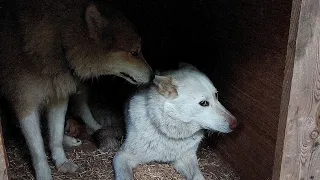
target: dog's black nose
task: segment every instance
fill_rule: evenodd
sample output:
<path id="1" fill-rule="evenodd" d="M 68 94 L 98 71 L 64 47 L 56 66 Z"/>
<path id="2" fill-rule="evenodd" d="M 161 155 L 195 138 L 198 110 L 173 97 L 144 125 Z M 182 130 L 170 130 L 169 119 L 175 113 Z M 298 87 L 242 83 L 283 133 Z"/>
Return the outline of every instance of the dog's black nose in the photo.
<path id="1" fill-rule="evenodd" d="M 155 74 L 153 73 L 151 73 L 150 78 L 150 82 L 152 82 L 155 78 Z"/>

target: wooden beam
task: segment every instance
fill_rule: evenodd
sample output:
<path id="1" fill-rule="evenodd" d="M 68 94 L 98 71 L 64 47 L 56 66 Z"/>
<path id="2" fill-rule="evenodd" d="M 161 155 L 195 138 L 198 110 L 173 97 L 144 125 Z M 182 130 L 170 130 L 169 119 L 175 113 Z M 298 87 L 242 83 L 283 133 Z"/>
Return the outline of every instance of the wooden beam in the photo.
<path id="1" fill-rule="evenodd" d="M 292 7 L 290 25 L 288 41 L 287 50 L 286 64 L 285 66 L 284 77 L 281 102 L 279 119 L 278 128 L 276 148 L 275 154 L 275 158 L 273 170 L 273 180 L 279 179 L 280 175 L 281 164 L 282 160 L 283 146 L 285 135 L 285 130 L 287 122 L 288 108 L 290 97 L 291 84 L 292 82 L 293 68 L 295 56 L 296 44 L 300 12 L 301 0 L 293 0 Z"/>
<path id="2" fill-rule="evenodd" d="M 5 149 L 4 144 L 3 136 L 2 134 L 1 117 L 1 111 L 0 113 L 0 180 L 8 180 L 8 163 Z"/>
<path id="3" fill-rule="evenodd" d="M 273 177 L 274 180 L 310 179 L 320 179 L 320 134 L 319 121 L 320 99 L 320 7 L 320 0 L 293 0 L 290 32 L 287 53 L 287 59 L 283 89 L 278 135 Z"/>

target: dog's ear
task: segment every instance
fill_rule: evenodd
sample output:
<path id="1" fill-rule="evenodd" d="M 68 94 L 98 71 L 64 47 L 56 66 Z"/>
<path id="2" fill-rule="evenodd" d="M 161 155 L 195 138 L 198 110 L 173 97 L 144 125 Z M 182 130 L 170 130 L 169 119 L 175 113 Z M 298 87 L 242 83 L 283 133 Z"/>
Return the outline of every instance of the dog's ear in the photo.
<path id="1" fill-rule="evenodd" d="M 194 65 L 184 62 L 179 62 L 178 67 L 180 68 L 178 69 L 186 68 L 187 69 L 198 70 Z"/>
<path id="2" fill-rule="evenodd" d="M 157 86 L 158 90 L 158 92 L 162 95 L 167 98 L 174 98 L 178 96 L 178 93 L 176 87 L 173 83 L 173 81 L 172 76 L 157 76 L 156 74 L 154 81 L 153 81 L 156 86 Z"/>
<path id="3" fill-rule="evenodd" d="M 106 27 L 108 22 L 103 18 L 101 14 L 97 8 L 95 4 L 90 4 L 86 9 L 85 16 L 89 37 L 96 40 L 101 39 L 103 35 L 107 33 L 108 32 L 103 32 L 107 29 L 104 27 Z"/>

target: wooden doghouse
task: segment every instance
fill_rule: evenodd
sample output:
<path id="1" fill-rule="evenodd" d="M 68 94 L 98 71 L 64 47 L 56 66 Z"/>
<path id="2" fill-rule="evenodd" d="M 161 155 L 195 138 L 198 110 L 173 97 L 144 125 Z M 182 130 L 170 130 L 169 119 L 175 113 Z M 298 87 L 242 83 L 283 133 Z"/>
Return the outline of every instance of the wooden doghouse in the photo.
<path id="1" fill-rule="evenodd" d="M 319 100 L 320 24 L 320 0 L 314 0 L 247 0 L 222 0 L 212 1 L 208 0 L 188 1 L 165 1 L 153 2 L 139 0 L 131 1 L 119 0 L 116 4 L 138 27 L 144 39 L 144 45 L 145 57 L 152 67 L 164 69 L 179 61 L 184 61 L 192 63 L 209 75 L 219 89 L 222 103 L 241 121 L 242 126 L 237 133 L 225 135 L 215 144 L 217 149 L 227 161 L 231 164 L 244 180 L 279 179 L 320 179 L 319 120 Z M 0 148 L 0 177 L 7 180 L 7 168 L 5 150 L 2 144 Z M 0 137 L 0 144 L 4 143 Z"/>

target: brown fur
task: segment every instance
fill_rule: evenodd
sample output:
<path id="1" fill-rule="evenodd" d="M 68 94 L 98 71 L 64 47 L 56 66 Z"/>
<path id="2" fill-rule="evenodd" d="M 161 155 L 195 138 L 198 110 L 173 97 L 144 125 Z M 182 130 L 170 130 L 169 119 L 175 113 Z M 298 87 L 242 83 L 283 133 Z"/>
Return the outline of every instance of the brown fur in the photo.
<path id="1" fill-rule="evenodd" d="M 100 2 L 90 2 L 86 0 L 4 0 L 11 6 L 6 8 L 5 16 L 0 23 L 0 92 L 11 104 L 16 114 L 30 151 L 37 180 L 51 179 L 51 171 L 45 155 L 39 124 L 39 108 L 47 108 L 50 142 L 50 147 L 52 159 L 60 172 L 74 172 L 79 168 L 67 159 L 62 146 L 64 121 L 69 97 L 77 91 L 80 80 L 105 75 L 115 75 L 121 77 L 134 84 L 146 83 L 154 78 L 153 72 L 145 61 L 141 52 L 141 40 L 134 27 L 122 14 L 108 5 Z"/>
<path id="2" fill-rule="evenodd" d="M 136 80 L 139 82 L 147 81 L 148 77 L 143 77 L 144 74 L 151 75 L 151 70 L 143 58 L 141 51 L 140 38 L 131 23 L 119 12 L 104 4 L 100 3 L 92 4 L 85 0 L 60 0 L 56 1 L 52 0 L 41 1 L 31 0 L 20 1 L 22 2 L 17 1 L 14 7 L 2 24 L 6 26 L 1 33 L 0 86 L 2 91 L 5 95 L 12 103 L 18 114 L 18 117 L 23 118 L 30 111 L 41 103 L 48 102 L 53 98 L 64 99 L 77 90 L 77 79 L 88 78 L 101 75 L 112 74 L 121 76 L 120 72 L 124 72 L 132 76 L 136 73 Z M 138 51 L 139 55 L 136 57 L 131 55 L 131 51 Z M 71 74 L 70 68 L 75 70 L 74 74 Z"/>
<path id="3" fill-rule="evenodd" d="M 67 124 L 65 131 L 67 135 L 76 138 L 84 138 L 88 137 L 85 124 L 81 123 L 80 124 L 81 120 L 79 118 L 73 117 L 71 118 L 69 118 L 65 121 L 67 121 L 66 125 Z"/>

